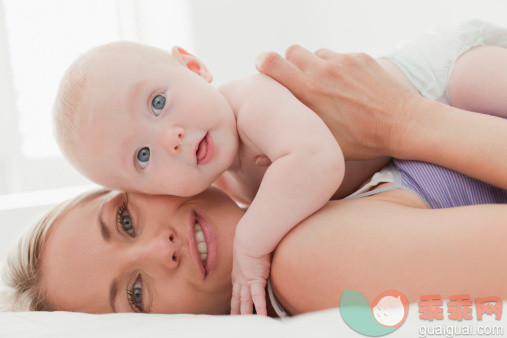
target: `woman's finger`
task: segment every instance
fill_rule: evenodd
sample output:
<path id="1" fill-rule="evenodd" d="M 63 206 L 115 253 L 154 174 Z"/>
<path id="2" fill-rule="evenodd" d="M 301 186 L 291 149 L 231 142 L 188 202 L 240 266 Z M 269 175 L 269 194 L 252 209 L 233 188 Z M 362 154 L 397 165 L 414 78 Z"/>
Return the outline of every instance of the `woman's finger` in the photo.
<path id="1" fill-rule="evenodd" d="M 231 303 L 231 315 L 236 315 L 240 314 L 240 288 L 238 284 L 234 283 L 233 285 Z"/>
<path id="2" fill-rule="evenodd" d="M 315 55 L 306 49 L 300 46 L 295 44 L 287 48 L 285 58 L 299 69 L 304 72 L 311 68 L 313 64 L 316 60 L 315 59 Z"/>
<path id="3" fill-rule="evenodd" d="M 245 286 L 241 286 L 241 293 L 240 297 L 241 305 L 241 314 L 252 314 L 253 312 L 252 306 L 253 307 L 251 294 L 250 287 L 247 285 L 243 285 Z"/>
<path id="4" fill-rule="evenodd" d="M 326 48 L 321 48 L 315 52 L 315 55 L 325 60 L 328 60 L 336 56 L 338 53 Z"/>
<path id="5" fill-rule="evenodd" d="M 306 76 L 300 69 L 277 53 L 273 52 L 266 52 L 257 56 L 256 61 L 256 67 L 258 71 L 272 78 L 290 90 L 295 96 L 300 98 L 300 99 L 306 95 Z"/>
<path id="6" fill-rule="evenodd" d="M 263 286 L 259 284 L 255 284 L 251 286 L 251 293 L 254 305 L 255 305 L 256 313 L 259 315 L 267 316 L 266 302 L 265 295 L 265 291 Z"/>
<path id="7" fill-rule="evenodd" d="M 323 48 L 316 51 L 315 54 L 322 59 L 330 62 L 335 69 L 336 70 L 340 69 L 344 71 L 348 69 L 353 66 L 357 66 L 361 60 L 362 56 L 367 54 L 361 53 L 338 53 L 333 51 L 326 48 Z"/>

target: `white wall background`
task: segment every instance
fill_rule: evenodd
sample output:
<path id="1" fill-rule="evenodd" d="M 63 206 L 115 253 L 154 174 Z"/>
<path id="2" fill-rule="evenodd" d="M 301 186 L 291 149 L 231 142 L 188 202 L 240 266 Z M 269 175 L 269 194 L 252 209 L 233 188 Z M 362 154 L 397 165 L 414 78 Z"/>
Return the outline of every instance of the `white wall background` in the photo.
<path id="1" fill-rule="evenodd" d="M 289 45 L 297 43 L 313 51 L 321 47 L 343 52 L 365 51 L 377 57 L 389 52 L 396 42 L 442 24 L 454 24 L 478 17 L 507 27 L 507 0 L 430 0 L 418 1 L 396 0 L 361 0 L 357 1 L 323 0 L 187 0 L 88 0 L 84 1 L 48 0 L 0 0 L 0 232 L 0 261 L 25 226 L 40 213 L 51 205 L 89 187 L 90 182 L 83 178 L 64 161 L 51 139 L 50 108 L 60 76 L 73 59 L 94 45 L 118 39 L 134 40 L 169 49 L 174 43 L 185 47 L 205 61 L 213 74 L 217 85 L 255 73 L 254 58 L 259 52 L 273 50 L 282 54 Z"/>

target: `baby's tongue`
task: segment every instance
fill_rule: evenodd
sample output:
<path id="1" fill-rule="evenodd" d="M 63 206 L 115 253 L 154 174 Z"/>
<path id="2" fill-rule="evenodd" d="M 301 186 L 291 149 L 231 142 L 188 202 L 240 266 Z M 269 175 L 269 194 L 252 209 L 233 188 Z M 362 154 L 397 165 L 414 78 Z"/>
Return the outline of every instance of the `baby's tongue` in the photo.
<path id="1" fill-rule="evenodd" d="M 205 157 L 207 148 L 207 141 L 205 137 L 201 142 L 197 151 L 196 156 L 198 161 L 202 160 Z"/>

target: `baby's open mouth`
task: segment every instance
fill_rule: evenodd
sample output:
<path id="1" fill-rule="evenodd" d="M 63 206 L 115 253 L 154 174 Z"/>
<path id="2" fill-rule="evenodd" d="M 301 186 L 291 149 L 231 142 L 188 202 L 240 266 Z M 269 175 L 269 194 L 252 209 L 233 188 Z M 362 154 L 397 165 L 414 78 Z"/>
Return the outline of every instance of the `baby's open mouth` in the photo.
<path id="1" fill-rule="evenodd" d="M 208 131 L 205 136 L 203 138 L 199 143 L 197 147 L 195 152 L 197 163 L 198 165 L 202 165 L 206 164 L 210 162 L 213 156 L 214 152 L 214 145 L 213 140 Z"/>
<path id="2" fill-rule="evenodd" d="M 206 155 L 207 151 L 208 144 L 207 143 L 206 137 L 207 133 L 199 143 L 198 147 L 196 151 L 196 156 L 198 164 L 203 159 L 204 159 Z"/>

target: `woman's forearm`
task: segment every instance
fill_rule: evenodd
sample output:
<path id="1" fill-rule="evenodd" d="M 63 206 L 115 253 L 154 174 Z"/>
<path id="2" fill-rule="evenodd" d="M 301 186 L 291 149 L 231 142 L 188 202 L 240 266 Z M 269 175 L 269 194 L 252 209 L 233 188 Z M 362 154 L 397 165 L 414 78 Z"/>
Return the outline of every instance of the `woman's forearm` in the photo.
<path id="1" fill-rule="evenodd" d="M 418 114 L 412 114 L 415 120 L 405 129 L 406 133 L 398 133 L 391 141 L 388 152 L 395 157 L 403 159 L 413 159 L 433 163 L 462 173 L 502 188 L 507 189 L 507 120 L 492 116 L 467 111 L 445 105 L 441 103 L 420 97 L 420 100 L 414 108 L 418 110 Z"/>
<path id="2" fill-rule="evenodd" d="M 461 110 L 424 98 L 416 93 L 401 71 L 384 58 L 376 61 L 364 54 L 343 54 L 321 49 L 314 54 L 297 45 L 287 50 L 287 60 L 274 53 L 263 54 L 258 60 L 257 68 L 280 82 L 324 120 L 339 143 L 347 160 L 362 160 L 388 156 L 424 161 L 447 167 L 497 186 L 507 189 L 507 120 Z M 467 63 L 465 68 L 484 69 L 485 64 L 491 63 L 491 57 L 471 65 Z M 475 82 L 478 71 L 471 76 L 460 76 L 459 84 Z M 498 71 L 503 69 L 503 58 L 495 58 Z M 485 100 L 480 100 L 474 107 L 480 111 Z M 454 79 L 459 78 L 453 73 Z M 460 66 L 459 59 L 456 67 Z"/>

